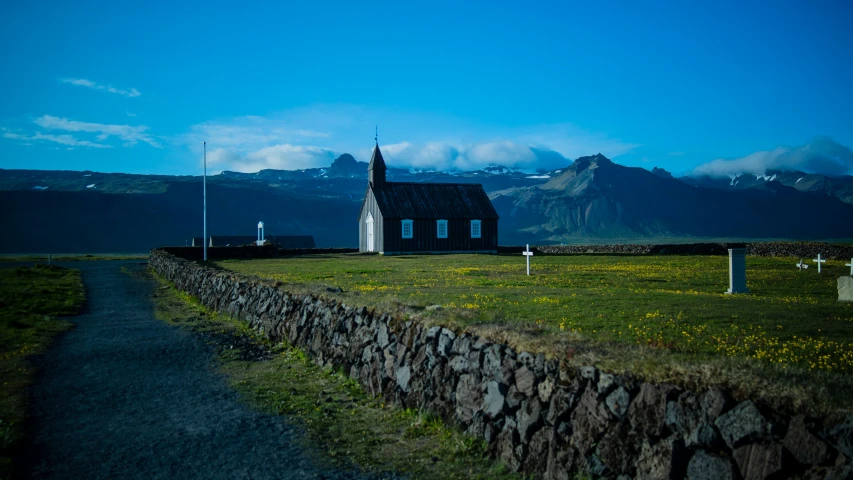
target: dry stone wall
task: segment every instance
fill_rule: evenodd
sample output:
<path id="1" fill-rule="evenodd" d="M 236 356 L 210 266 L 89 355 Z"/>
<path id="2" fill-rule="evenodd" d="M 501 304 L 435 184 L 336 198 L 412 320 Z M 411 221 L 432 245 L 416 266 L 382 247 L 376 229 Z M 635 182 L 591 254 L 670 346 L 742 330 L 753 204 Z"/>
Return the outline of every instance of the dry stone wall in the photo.
<path id="1" fill-rule="evenodd" d="M 279 289 L 274 283 L 207 268 L 155 249 L 148 258 L 151 268 L 212 309 L 241 319 L 274 341 L 286 341 L 303 349 L 318 364 L 346 370 L 370 392 L 400 406 L 428 410 L 487 443 L 490 452 L 510 468 L 542 479 L 570 479 L 579 473 L 598 478 L 698 479 L 821 478 L 853 478 L 853 415 L 833 420 L 782 415 L 750 400 L 737 402 L 723 390 L 689 391 L 672 385 L 643 382 L 629 375 L 613 375 L 591 366 L 575 368 L 475 336 L 439 327 L 425 327 L 411 321 L 309 295 L 295 295 Z"/>
<path id="2" fill-rule="evenodd" d="M 359 250 L 355 248 L 306 248 L 286 249 L 271 245 L 256 246 L 252 245 L 241 245 L 237 246 L 216 246 L 208 248 L 208 260 L 231 259 L 252 259 L 282 257 L 297 255 L 314 254 L 355 253 Z M 185 259 L 196 260 L 203 260 L 203 247 L 173 246 L 157 249 Z"/>

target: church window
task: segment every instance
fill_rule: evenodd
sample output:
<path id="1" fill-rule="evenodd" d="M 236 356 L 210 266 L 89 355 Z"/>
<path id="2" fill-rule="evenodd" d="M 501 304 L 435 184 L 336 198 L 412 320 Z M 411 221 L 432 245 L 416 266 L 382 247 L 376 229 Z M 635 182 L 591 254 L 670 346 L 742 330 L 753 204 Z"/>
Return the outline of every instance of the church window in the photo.
<path id="1" fill-rule="evenodd" d="M 402 238 L 409 239 L 413 238 L 413 220 L 402 220 Z"/>
<path id="2" fill-rule="evenodd" d="M 437 220 L 437 238 L 448 238 L 448 220 Z"/>
<path id="3" fill-rule="evenodd" d="M 479 220 L 472 220 L 471 223 L 471 238 L 481 238 L 481 221 Z"/>

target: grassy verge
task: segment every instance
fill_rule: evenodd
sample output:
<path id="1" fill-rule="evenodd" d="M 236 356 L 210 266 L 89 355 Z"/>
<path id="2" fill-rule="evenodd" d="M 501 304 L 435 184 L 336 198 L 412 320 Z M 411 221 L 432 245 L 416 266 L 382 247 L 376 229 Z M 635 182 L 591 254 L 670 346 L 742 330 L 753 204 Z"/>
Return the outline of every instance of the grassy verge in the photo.
<path id="1" fill-rule="evenodd" d="M 282 282 L 286 290 L 311 292 L 336 297 L 348 304 L 391 310 L 433 324 L 442 324 L 504 341 L 520 349 L 542 353 L 575 364 L 596 364 L 614 371 L 630 371 L 642 376 L 694 386 L 712 384 L 725 386 L 744 396 L 763 397 L 782 409 L 806 409 L 814 413 L 851 409 L 848 400 L 853 392 L 853 304 L 836 302 L 836 277 L 850 273 L 841 261 L 827 261 L 820 276 L 814 268 L 801 272 L 794 266 L 798 258 L 747 258 L 749 294 L 727 295 L 728 268 L 726 256 L 651 256 L 601 255 L 542 256 L 532 259 L 533 276 L 526 276 L 522 255 L 451 255 L 386 257 L 342 254 L 215 262 L 217 267 Z M 344 291 L 333 295 L 326 287 L 339 287 Z M 442 310 L 425 309 L 438 304 Z"/>
<path id="2" fill-rule="evenodd" d="M 33 267 L 20 267 L 12 269 L 0 269 L 0 376 L 2 383 L 0 390 L 0 477 L 7 477 L 11 470 L 12 452 L 23 436 L 23 424 L 27 411 L 27 386 L 31 383 L 34 372 L 27 360 L 30 356 L 41 353 L 47 348 L 54 337 L 72 326 L 69 321 L 56 317 L 80 313 L 85 297 L 79 271 L 50 266 L 37 265 Z"/>
<path id="3" fill-rule="evenodd" d="M 267 413 L 283 415 L 305 428 L 309 446 L 324 452 L 325 456 L 344 468 L 350 468 L 353 464 L 366 471 L 402 473 L 411 478 L 434 479 L 488 479 L 517 478 L 485 457 L 485 445 L 445 425 L 437 418 L 414 411 L 396 409 L 366 394 L 359 385 L 341 373 L 317 367 L 299 350 L 283 344 L 273 344 L 251 331 L 244 323 L 208 310 L 191 297 L 175 289 L 159 277 L 160 286 L 154 297 L 157 316 L 168 323 L 192 330 L 214 346 L 218 355 L 218 370 L 226 376 L 229 382 L 250 404 Z"/>
<path id="4" fill-rule="evenodd" d="M 148 258 L 148 253 L 130 254 L 52 254 L 50 258 L 51 262 L 64 261 L 85 261 L 108 260 L 142 260 Z M 0 256 L 0 262 L 29 262 L 43 264 L 48 264 L 48 254 L 5 254 Z"/>

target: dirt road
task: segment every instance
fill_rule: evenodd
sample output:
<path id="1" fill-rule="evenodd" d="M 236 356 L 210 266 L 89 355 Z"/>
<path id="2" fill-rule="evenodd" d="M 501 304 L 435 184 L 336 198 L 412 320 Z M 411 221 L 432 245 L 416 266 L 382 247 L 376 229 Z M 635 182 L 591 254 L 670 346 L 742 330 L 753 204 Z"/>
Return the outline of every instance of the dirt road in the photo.
<path id="1" fill-rule="evenodd" d="M 65 264 L 81 270 L 88 298 L 85 313 L 71 319 L 77 327 L 61 336 L 47 354 L 37 362 L 40 373 L 31 392 L 33 404 L 30 444 L 25 447 L 24 458 L 16 459 L 19 469 L 16 476 L 42 478 L 294 478 L 348 479 L 365 477 L 353 471 L 336 471 L 321 465 L 324 461 L 296 444 L 303 434 L 279 418 L 260 414 L 245 406 L 210 367 L 213 357 L 209 348 L 189 333 L 166 325 L 154 317 L 150 294 L 155 285 L 141 276 L 124 274 L 120 268 L 145 269 L 144 265 L 138 262 L 94 261 Z"/>

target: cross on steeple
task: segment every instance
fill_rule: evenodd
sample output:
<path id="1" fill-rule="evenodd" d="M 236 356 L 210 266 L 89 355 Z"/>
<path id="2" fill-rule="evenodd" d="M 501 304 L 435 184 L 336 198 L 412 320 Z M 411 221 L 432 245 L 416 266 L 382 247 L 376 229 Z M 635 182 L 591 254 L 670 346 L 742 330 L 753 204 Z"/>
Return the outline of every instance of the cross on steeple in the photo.
<path id="1" fill-rule="evenodd" d="M 375 133 L 375 142 L 377 146 L 378 144 L 378 125 L 374 128 L 376 128 Z"/>

